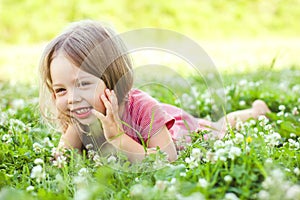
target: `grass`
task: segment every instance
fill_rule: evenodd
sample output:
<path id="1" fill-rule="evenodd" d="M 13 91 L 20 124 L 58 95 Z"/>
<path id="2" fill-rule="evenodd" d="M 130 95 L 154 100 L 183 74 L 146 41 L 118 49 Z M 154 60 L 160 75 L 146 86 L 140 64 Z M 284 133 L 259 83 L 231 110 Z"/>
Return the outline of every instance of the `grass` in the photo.
<path id="1" fill-rule="evenodd" d="M 223 140 L 202 140 L 203 132 L 194 133 L 192 137 L 193 141 L 186 149 L 180 152 L 177 162 L 167 164 L 163 154 L 150 156 L 140 164 L 129 164 L 126 158 L 113 156 L 101 157 L 96 156 L 92 150 L 81 155 L 74 151 L 66 151 L 61 160 L 53 161 L 52 150 L 57 144 L 60 135 L 42 122 L 39 114 L 37 101 L 38 91 L 32 84 L 19 84 L 13 85 L 7 82 L 0 82 L 0 139 L 0 199 L 133 199 L 300 199 L 300 161 L 299 152 L 300 134 L 299 96 L 300 92 L 299 69 L 292 69 L 277 71 L 273 70 L 252 72 L 252 74 L 223 74 L 224 85 L 226 93 L 227 103 L 225 108 L 226 112 L 249 107 L 254 99 L 259 98 L 265 100 L 272 110 L 269 119 L 250 120 L 233 128 Z M 196 87 L 192 90 L 185 90 L 182 94 L 187 105 L 196 105 L 196 107 L 187 107 L 188 111 L 195 114 L 198 109 L 200 117 L 209 117 L 211 105 L 207 98 L 208 94 L 199 77 L 188 77 Z M 176 104 L 174 97 L 160 88 L 151 87 L 152 94 L 160 100 Z M 193 94 L 196 98 L 189 98 Z M 197 95 L 191 93 L 196 91 Z"/>

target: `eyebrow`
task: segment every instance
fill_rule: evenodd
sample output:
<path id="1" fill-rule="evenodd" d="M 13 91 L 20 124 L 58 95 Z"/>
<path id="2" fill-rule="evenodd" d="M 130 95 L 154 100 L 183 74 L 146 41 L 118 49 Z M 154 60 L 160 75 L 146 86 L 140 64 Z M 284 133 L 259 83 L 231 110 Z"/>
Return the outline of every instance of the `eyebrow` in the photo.
<path id="1" fill-rule="evenodd" d="M 87 79 L 85 78 L 89 79 L 92 78 L 86 75 L 82 75 L 84 76 L 79 76 L 81 77 L 77 78 L 74 80 L 72 81 L 75 82 L 73 81 L 78 82 L 79 80 L 80 79 Z M 58 86 L 62 86 L 62 84 L 58 83 L 54 83 L 56 84 L 52 84 L 52 87 Z"/>

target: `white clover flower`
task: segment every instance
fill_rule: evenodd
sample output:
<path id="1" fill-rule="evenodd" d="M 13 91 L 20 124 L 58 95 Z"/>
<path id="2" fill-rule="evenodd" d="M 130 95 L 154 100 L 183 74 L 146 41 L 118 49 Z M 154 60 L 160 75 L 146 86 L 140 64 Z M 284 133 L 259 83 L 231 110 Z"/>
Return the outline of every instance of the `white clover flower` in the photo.
<path id="1" fill-rule="evenodd" d="M 54 146 L 52 142 L 50 141 L 49 137 L 45 137 L 43 140 L 43 144 L 46 146 L 50 147 L 51 148 Z"/>
<path id="2" fill-rule="evenodd" d="M 103 164 L 101 160 L 101 157 L 97 154 L 93 157 L 93 161 L 94 161 L 96 166 L 102 166 Z"/>
<path id="3" fill-rule="evenodd" d="M 285 112 L 281 111 L 276 114 L 278 117 L 285 115 L 284 114 L 284 113 Z"/>
<path id="4" fill-rule="evenodd" d="M 199 178 L 198 182 L 200 186 L 200 187 L 205 188 L 208 186 L 208 181 L 207 183 L 206 179 L 202 178 Z"/>
<path id="5" fill-rule="evenodd" d="M 293 171 L 298 177 L 300 174 L 300 170 L 297 166 L 296 169 L 295 167 Z"/>
<path id="6" fill-rule="evenodd" d="M 263 200 L 270 199 L 270 195 L 267 191 L 263 190 L 261 190 L 258 194 L 258 199 L 259 199 Z"/>
<path id="7" fill-rule="evenodd" d="M 246 104 L 247 103 L 243 100 L 239 101 L 239 103 L 240 106 L 245 106 Z"/>
<path id="8" fill-rule="evenodd" d="M 29 177 L 34 178 L 35 178 L 37 182 L 39 182 L 43 179 L 44 179 L 46 175 L 43 171 L 43 169 L 41 165 L 36 165 L 38 166 L 33 167 L 31 172 L 31 176 Z"/>
<path id="9" fill-rule="evenodd" d="M 223 141 L 221 140 L 216 140 L 214 143 L 214 149 L 216 150 L 222 148 L 224 148 L 225 145 Z"/>
<path id="10" fill-rule="evenodd" d="M 170 182 L 170 184 L 175 184 L 177 180 L 177 179 L 173 177 Z"/>
<path id="11" fill-rule="evenodd" d="M 75 192 L 74 196 L 74 200 L 88 200 L 92 199 L 91 194 L 92 194 L 88 189 L 84 188 L 81 188 L 76 191 Z"/>
<path id="12" fill-rule="evenodd" d="M 157 180 L 154 187 L 158 189 L 163 191 L 164 190 L 165 190 L 168 185 L 168 182 L 166 181 L 161 180 Z"/>
<path id="13" fill-rule="evenodd" d="M 112 155 L 107 159 L 108 163 L 115 163 L 117 159 L 116 158 L 116 157 Z"/>
<path id="14" fill-rule="evenodd" d="M 218 149 L 215 153 L 217 160 L 226 161 L 227 159 L 226 154 L 227 156 L 227 151 L 224 149 Z"/>
<path id="15" fill-rule="evenodd" d="M 232 177 L 230 175 L 226 175 L 224 178 L 224 181 L 228 183 L 230 183 L 232 181 Z"/>
<path id="16" fill-rule="evenodd" d="M 13 140 L 10 134 L 4 134 L 2 137 L 2 141 L 8 143 L 12 143 L 13 141 Z"/>
<path id="17" fill-rule="evenodd" d="M 299 142 L 296 141 L 292 139 L 288 139 L 289 144 L 289 148 L 291 149 L 295 149 L 296 150 L 300 149 L 300 145 Z"/>
<path id="18" fill-rule="evenodd" d="M 296 108 L 295 106 L 292 110 L 292 114 L 294 115 L 298 115 L 299 113 L 297 106 Z"/>
<path id="19" fill-rule="evenodd" d="M 209 162 L 214 163 L 218 160 L 218 158 L 216 154 L 216 153 L 209 151 L 206 153 L 206 158 L 204 160 L 205 162 Z"/>
<path id="20" fill-rule="evenodd" d="M 279 105 L 278 109 L 281 111 L 283 111 L 287 108 L 283 105 Z"/>
<path id="21" fill-rule="evenodd" d="M 38 158 L 34 160 L 34 163 L 37 165 L 43 164 L 44 162 L 42 159 Z"/>
<path id="22" fill-rule="evenodd" d="M 86 147 L 87 150 L 89 150 L 93 149 L 93 144 L 87 144 Z"/>
<path id="23" fill-rule="evenodd" d="M 266 116 L 262 115 L 261 114 L 258 118 L 259 124 L 262 128 L 263 127 L 269 122 L 269 120 Z"/>
<path id="24" fill-rule="evenodd" d="M 186 177 L 187 174 L 184 172 L 180 172 L 180 174 L 179 175 L 183 177 Z"/>
<path id="25" fill-rule="evenodd" d="M 53 162 L 53 166 L 56 166 L 60 168 L 66 165 L 66 157 L 62 155 L 61 155 L 57 156 L 57 157 Z"/>
<path id="26" fill-rule="evenodd" d="M 0 125 L 5 125 L 8 121 L 8 117 L 7 113 L 0 110 L 1 111 L 0 114 Z"/>
<path id="27" fill-rule="evenodd" d="M 226 193 L 224 199 L 225 200 L 239 200 L 239 198 L 233 193 Z"/>
<path id="28" fill-rule="evenodd" d="M 88 169 L 86 168 L 82 168 L 78 171 L 78 175 L 81 176 L 87 176 L 88 174 Z"/>
<path id="29" fill-rule="evenodd" d="M 34 190 L 34 186 L 31 185 L 27 187 L 26 190 L 28 192 L 29 192 Z"/>
<path id="30" fill-rule="evenodd" d="M 133 197 L 139 196 L 143 195 L 143 194 L 145 190 L 144 186 L 141 184 L 135 184 L 137 185 L 133 185 L 130 189 L 130 196 Z"/>
<path id="31" fill-rule="evenodd" d="M 36 142 L 33 144 L 33 149 L 35 152 L 36 153 L 41 153 L 43 146 L 40 144 Z"/>
<path id="32" fill-rule="evenodd" d="M 286 199 L 293 199 L 297 200 L 295 199 L 300 199 L 300 186 L 298 185 L 294 185 L 290 187 L 289 187 L 286 193 L 285 192 L 286 196 L 285 195 Z"/>
<path id="33" fill-rule="evenodd" d="M 232 146 L 230 149 L 229 153 L 228 151 L 228 158 L 232 159 L 232 160 L 236 159 L 234 158 L 237 157 L 241 155 L 241 149 L 238 147 Z"/>
<path id="34" fill-rule="evenodd" d="M 23 109 L 25 106 L 25 101 L 22 99 L 14 99 L 11 103 L 11 107 L 16 110 L 21 109 Z"/>
<path id="35" fill-rule="evenodd" d="M 295 133 L 290 133 L 290 137 L 292 138 L 296 138 L 297 137 Z"/>
<path id="36" fill-rule="evenodd" d="M 274 133 L 267 135 L 265 135 L 265 141 L 267 144 L 268 145 L 272 147 L 279 145 L 281 137 L 279 133 L 275 132 Z"/>
<path id="37" fill-rule="evenodd" d="M 202 156 L 202 154 L 201 149 L 197 148 L 193 148 L 191 153 L 191 157 L 192 157 L 196 160 L 200 160 Z"/>
<path id="38" fill-rule="evenodd" d="M 88 184 L 87 178 L 83 176 L 75 176 L 73 179 L 73 183 L 75 184 L 77 188 L 85 188 Z"/>
<path id="39" fill-rule="evenodd" d="M 234 143 L 239 144 L 244 142 L 244 135 L 240 134 L 241 133 L 237 133 L 236 132 L 235 137 L 233 140 Z"/>
<path id="40" fill-rule="evenodd" d="M 271 124 L 267 124 L 264 128 L 264 130 L 268 131 L 272 129 L 272 125 Z"/>
<path id="41" fill-rule="evenodd" d="M 267 158 L 265 162 L 267 164 L 273 164 L 273 159 L 271 158 Z"/>

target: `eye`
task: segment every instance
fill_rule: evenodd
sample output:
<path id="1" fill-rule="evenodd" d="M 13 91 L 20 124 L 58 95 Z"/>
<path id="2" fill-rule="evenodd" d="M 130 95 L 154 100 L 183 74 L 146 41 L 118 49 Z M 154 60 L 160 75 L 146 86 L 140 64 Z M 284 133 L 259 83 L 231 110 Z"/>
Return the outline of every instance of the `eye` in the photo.
<path id="1" fill-rule="evenodd" d="M 54 89 L 55 94 L 60 95 L 60 96 L 64 94 L 66 90 L 63 88 L 58 88 Z"/>
<path id="2" fill-rule="evenodd" d="M 87 81 L 83 81 L 79 83 L 79 86 L 83 87 L 86 86 L 90 85 L 91 83 Z"/>

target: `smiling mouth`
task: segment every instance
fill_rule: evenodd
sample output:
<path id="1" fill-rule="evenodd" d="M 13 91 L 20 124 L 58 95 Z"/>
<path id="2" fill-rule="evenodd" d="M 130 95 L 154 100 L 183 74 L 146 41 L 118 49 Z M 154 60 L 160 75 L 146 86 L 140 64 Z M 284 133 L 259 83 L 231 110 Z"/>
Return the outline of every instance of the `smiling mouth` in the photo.
<path id="1" fill-rule="evenodd" d="M 91 113 L 92 107 L 86 107 L 84 108 L 80 108 L 72 110 L 72 114 L 73 112 L 74 114 L 77 118 L 82 118 L 80 119 L 85 118 L 87 118 Z"/>

